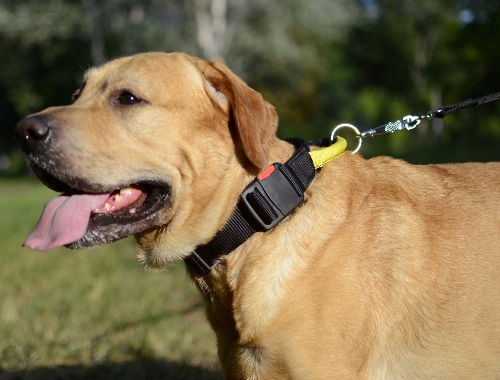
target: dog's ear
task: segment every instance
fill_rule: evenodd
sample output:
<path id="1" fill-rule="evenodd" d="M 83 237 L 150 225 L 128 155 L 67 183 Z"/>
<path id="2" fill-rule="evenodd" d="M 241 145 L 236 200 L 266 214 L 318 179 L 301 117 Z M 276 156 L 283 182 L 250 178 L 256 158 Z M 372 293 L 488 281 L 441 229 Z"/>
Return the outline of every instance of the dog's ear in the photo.
<path id="1" fill-rule="evenodd" d="M 252 89 L 223 63 L 219 61 L 211 62 L 200 60 L 198 64 L 206 80 L 205 88 L 211 99 L 227 113 L 232 112 L 233 117 L 245 154 L 252 164 L 261 170 L 269 165 L 269 160 L 266 152 L 269 145 L 276 132 L 278 121 L 277 113 L 272 105 L 265 101 L 259 93 Z"/>

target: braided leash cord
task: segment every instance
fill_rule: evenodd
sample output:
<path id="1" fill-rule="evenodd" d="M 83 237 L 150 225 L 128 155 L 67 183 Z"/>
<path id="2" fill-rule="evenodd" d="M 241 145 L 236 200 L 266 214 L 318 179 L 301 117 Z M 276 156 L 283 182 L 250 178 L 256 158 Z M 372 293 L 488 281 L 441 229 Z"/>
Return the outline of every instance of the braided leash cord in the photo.
<path id="1" fill-rule="evenodd" d="M 481 98 L 475 99 L 469 99 L 453 105 L 443 107 L 438 110 L 432 114 L 432 117 L 443 118 L 449 114 L 459 111 L 463 109 L 475 107 L 486 103 L 500 99 L 500 92 L 494 94 L 488 95 Z"/>

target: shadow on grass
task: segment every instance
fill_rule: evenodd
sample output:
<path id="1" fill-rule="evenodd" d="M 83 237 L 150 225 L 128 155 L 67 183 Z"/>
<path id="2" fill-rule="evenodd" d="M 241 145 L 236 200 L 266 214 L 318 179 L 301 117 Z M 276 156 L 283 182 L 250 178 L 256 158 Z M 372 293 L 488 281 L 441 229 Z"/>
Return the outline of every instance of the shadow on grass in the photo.
<path id="1" fill-rule="evenodd" d="M 213 380 L 223 380 L 222 372 L 218 370 L 213 370 L 180 363 L 176 363 L 165 360 L 145 358 L 135 361 L 120 363 L 105 363 L 88 366 L 84 365 L 44 367 L 36 368 L 25 370 L 4 370 L 0 369 L 0 380 L 115 380 Z"/>

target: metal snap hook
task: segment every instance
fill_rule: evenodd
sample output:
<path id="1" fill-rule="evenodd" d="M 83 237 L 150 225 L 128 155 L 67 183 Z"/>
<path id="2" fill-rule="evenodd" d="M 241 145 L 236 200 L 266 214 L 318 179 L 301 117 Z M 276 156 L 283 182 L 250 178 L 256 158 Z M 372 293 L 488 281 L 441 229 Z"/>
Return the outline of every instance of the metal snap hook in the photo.
<path id="1" fill-rule="evenodd" d="M 359 142 L 357 148 L 353 151 L 350 153 L 353 154 L 357 153 L 360 149 L 362 144 L 362 139 L 358 137 L 360 136 L 360 131 L 354 125 L 346 123 L 342 123 L 342 124 L 337 125 L 334 129 L 331 135 L 331 141 L 334 141 L 336 131 L 341 128 L 349 128 L 355 131 Z"/>

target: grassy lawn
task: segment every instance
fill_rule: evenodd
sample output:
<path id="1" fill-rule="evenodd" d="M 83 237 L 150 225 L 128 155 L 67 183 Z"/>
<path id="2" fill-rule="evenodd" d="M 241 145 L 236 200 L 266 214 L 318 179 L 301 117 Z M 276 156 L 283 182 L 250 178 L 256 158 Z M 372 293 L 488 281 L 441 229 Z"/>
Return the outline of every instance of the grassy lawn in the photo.
<path id="1" fill-rule="evenodd" d="M 0 180 L 0 379 L 72 379 L 222 379 L 217 362 L 215 338 L 206 321 L 200 296 L 186 275 L 182 262 L 165 272 L 157 273 L 144 271 L 135 260 L 134 239 L 128 239 L 91 250 L 74 251 L 62 248 L 43 253 L 20 247 L 22 243 L 36 223 L 45 202 L 56 194 L 33 181 Z"/>

